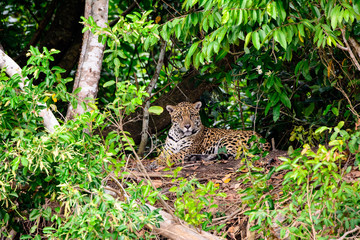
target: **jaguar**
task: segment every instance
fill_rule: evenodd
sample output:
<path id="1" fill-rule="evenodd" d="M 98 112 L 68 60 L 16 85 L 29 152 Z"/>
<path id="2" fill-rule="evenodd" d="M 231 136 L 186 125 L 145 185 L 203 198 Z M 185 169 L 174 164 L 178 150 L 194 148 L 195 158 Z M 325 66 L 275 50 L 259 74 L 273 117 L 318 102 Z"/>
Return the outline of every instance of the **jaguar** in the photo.
<path id="1" fill-rule="evenodd" d="M 257 133 L 250 130 L 238 130 L 226 129 L 210 128 L 206 127 L 202 124 L 199 112 L 202 105 L 201 101 L 193 103 L 182 102 L 175 106 L 171 105 L 167 105 L 166 108 L 170 115 L 172 124 L 165 142 L 165 145 L 157 160 L 162 161 L 166 160 L 170 162 L 187 160 L 192 156 L 200 155 L 207 156 L 204 158 L 212 158 L 220 152 L 225 150 L 226 154 L 234 157 L 240 155 L 245 148 L 250 148 L 253 143 L 249 144 L 248 141 L 254 134 L 258 140 L 262 137 Z M 260 143 L 260 147 L 265 151 L 270 151 L 270 144 L 266 142 L 264 143 Z"/>

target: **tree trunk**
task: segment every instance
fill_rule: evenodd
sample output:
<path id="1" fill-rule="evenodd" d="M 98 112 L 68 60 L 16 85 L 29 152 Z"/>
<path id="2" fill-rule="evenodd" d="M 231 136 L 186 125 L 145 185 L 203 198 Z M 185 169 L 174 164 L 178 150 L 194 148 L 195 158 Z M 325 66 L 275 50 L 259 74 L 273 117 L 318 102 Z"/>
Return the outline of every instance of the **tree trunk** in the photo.
<path id="1" fill-rule="evenodd" d="M 98 37 L 93 34 L 89 31 L 84 33 L 82 48 L 78 68 L 73 88 L 73 91 L 79 87 L 82 89 L 78 94 L 78 103 L 75 110 L 70 103 L 67 113 L 66 118 L 71 120 L 76 114 L 80 115 L 85 112 L 90 111 L 90 107 L 88 105 L 85 110 L 81 105 L 82 102 L 88 103 L 93 102 L 97 95 L 101 69 L 105 46 L 98 42 Z M 92 16 L 97 25 L 101 27 L 106 27 L 105 23 L 107 22 L 108 16 L 108 0 L 86 0 L 85 13 L 85 17 Z"/>

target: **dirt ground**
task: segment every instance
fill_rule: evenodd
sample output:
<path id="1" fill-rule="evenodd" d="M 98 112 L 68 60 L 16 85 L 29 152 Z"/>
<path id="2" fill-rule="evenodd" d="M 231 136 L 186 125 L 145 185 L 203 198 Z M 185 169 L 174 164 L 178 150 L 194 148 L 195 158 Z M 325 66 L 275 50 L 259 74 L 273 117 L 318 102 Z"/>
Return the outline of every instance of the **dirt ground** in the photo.
<path id="1" fill-rule="evenodd" d="M 216 226 L 223 224 L 227 224 L 220 232 L 223 237 L 226 232 L 226 239 L 256 239 L 260 236 L 250 236 L 248 220 L 248 216 L 243 213 L 251 209 L 246 204 L 242 204 L 242 196 L 238 191 L 249 187 L 251 183 L 243 184 L 241 180 L 236 180 L 240 175 L 246 173 L 246 169 L 239 173 L 238 169 L 244 164 L 244 160 L 237 160 L 192 161 L 181 164 L 175 164 L 172 169 L 180 166 L 184 168 L 179 172 L 178 177 L 184 177 L 189 179 L 194 178 L 198 179 L 200 183 L 206 184 L 208 181 L 212 181 L 219 186 L 220 191 L 226 193 L 226 198 L 217 197 L 214 202 L 220 206 L 215 211 L 221 212 L 221 216 L 217 216 L 216 212 L 212 212 L 214 217 L 213 221 Z M 153 164 L 150 160 L 146 160 L 143 164 L 147 170 L 147 174 L 153 183 L 157 188 L 162 189 L 161 193 L 167 196 L 171 200 L 175 200 L 175 194 L 168 191 L 173 185 L 170 178 L 164 176 L 171 174 L 171 171 L 164 171 L 165 167 L 158 166 L 154 168 Z M 269 153 L 264 159 L 254 162 L 254 166 L 262 168 L 264 173 L 268 173 L 274 167 L 280 166 L 282 162 L 278 157 L 288 157 L 287 152 L 276 150 Z M 280 191 L 285 171 L 281 171 L 273 173 L 268 181 L 274 188 L 274 192 Z M 135 164 L 132 169 L 131 174 L 136 181 L 146 178 L 144 172 L 138 168 Z M 360 171 L 352 171 L 344 177 L 349 177 L 349 180 L 360 177 Z M 156 207 L 162 207 L 161 205 Z M 275 237 L 272 239 L 278 239 Z M 275 236 L 278 234 L 274 233 Z"/>
<path id="2" fill-rule="evenodd" d="M 201 183 L 205 184 L 209 181 L 213 181 L 218 186 L 220 191 L 226 193 L 226 198 L 217 197 L 214 202 L 220 206 L 213 213 L 216 225 L 226 224 L 221 233 L 226 233 L 228 239 L 247 239 L 248 217 L 243 214 L 247 209 L 241 202 L 241 196 L 238 192 L 239 189 L 246 187 L 237 178 L 245 172 L 238 172 L 238 169 L 245 163 L 240 159 L 230 159 L 228 160 L 219 160 L 205 161 L 201 160 L 195 161 L 188 161 L 182 164 L 174 164 L 171 169 L 182 167 L 182 170 L 179 172 L 178 177 L 184 177 L 188 179 L 195 178 Z M 166 195 L 171 200 L 175 200 L 175 194 L 168 191 L 173 185 L 170 178 L 164 176 L 171 174 L 171 171 L 164 171 L 166 167 L 157 165 L 154 169 L 154 162 L 146 159 L 143 163 L 148 175 L 155 186 L 156 187 L 162 189 L 162 194 Z M 264 158 L 254 163 L 256 167 L 264 168 L 266 173 L 273 167 L 280 165 L 281 161 L 277 158 L 288 154 L 284 151 L 272 151 Z M 145 178 L 145 174 L 135 164 L 129 168 L 134 170 L 130 173 L 138 181 Z M 280 185 L 282 176 L 277 179 L 275 172 L 273 175 L 273 184 Z M 217 217 L 215 212 L 222 212 L 221 216 Z M 158 207 L 163 207 L 159 205 Z"/>

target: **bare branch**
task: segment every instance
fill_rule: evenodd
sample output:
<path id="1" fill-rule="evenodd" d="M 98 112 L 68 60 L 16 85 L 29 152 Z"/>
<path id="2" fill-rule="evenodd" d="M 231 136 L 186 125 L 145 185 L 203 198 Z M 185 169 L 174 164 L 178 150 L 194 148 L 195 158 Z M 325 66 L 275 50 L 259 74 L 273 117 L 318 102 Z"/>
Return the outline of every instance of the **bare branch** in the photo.
<path id="1" fill-rule="evenodd" d="M 142 131 L 141 136 L 141 140 L 138 151 L 138 155 L 142 156 L 145 150 L 145 149 L 147 142 L 148 137 L 149 117 L 149 113 L 148 111 L 150 107 L 150 99 L 148 99 L 145 104 L 143 118 Z M 162 40 L 161 44 L 161 48 L 159 56 L 159 59 L 156 67 L 155 72 L 146 90 L 149 95 L 150 97 L 153 90 L 158 79 L 160 74 L 160 72 L 164 63 L 165 54 L 166 50 L 166 42 Z"/>
<path id="2" fill-rule="evenodd" d="M 124 17 L 128 14 L 137 6 L 139 6 L 139 3 L 142 1 L 140 0 L 134 0 L 134 2 L 120 15 Z M 115 25 L 119 20 L 120 19 L 119 17 L 115 19 L 109 23 L 110 28 L 111 27 Z"/>
<path id="3" fill-rule="evenodd" d="M 360 57 L 360 46 L 356 40 L 354 38 L 350 37 L 349 36 L 349 41 L 353 47 L 356 51 L 356 54 L 357 52 L 359 59 Z"/>
<path id="4" fill-rule="evenodd" d="M 351 49 L 351 47 L 350 47 L 345 35 L 345 30 L 343 29 L 341 29 L 341 31 L 344 43 L 345 43 L 346 47 L 347 50 L 346 50 L 349 54 L 353 62 L 359 71 L 360 71 L 360 65 Z M 337 44 L 337 48 L 338 46 L 341 50 L 342 49 L 339 44 Z"/>
<path id="5" fill-rule="evenodd" d="M 38 28 L 25 48 L 24 47 L 24 52 L 26 52 L 28 48 L 32 45 L 35 45 L 36 43 L 40 38 L 41 34 L 45 28 L 51 21 L 51 19 L 58 3 L 58 1 L 54 0 L 49 4 L 49 6 L 44 17 L 40 23 L 39 24 Z"/>
<path id="6" fill-rule="evenodd" d="M 355 228 L 349 231 L 345 232 L 343 236 L 337 239 L 338 240 L 343 240 L 347 237 L 346 236 L 357 231 L 360 231 L 360 227 L 358 226 L 355 227 Z"/>
<path id="7" fill-rule="evenodd" d="M 346 47 L 341 46 L 340 44 L 336 44 L 336 48 L 337 47 L 345 51 L 348 51 L 348 48 Z"/>
<path id="8" fill-rule="evenodd" d="M 355 129 L 357 130 L 360 125 L 360 116 L 355 109 L 352 104 L 351 101 L 348 96 L 343 89 L 339 86 L 335 86 L 335 88 L 341 92 L 348 102 L 350 111 L 356 116 L 357 120 L 357 121 L 355 125 Z"/>

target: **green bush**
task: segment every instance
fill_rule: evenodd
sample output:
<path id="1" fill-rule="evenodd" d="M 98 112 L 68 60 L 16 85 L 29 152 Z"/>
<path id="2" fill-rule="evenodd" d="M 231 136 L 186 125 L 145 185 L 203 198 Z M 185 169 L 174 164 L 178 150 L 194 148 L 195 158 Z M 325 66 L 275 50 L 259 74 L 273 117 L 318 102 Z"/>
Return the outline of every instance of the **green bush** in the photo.
<path id="1" fill-rule="evenodd" d="M 344 175 L 350 172 L 353 167 L 347 163 L 350 158 L 358 158 L 359 151 L 358 147 L 359 137 L 359 132 L 350 133 L 340 128 L 345 124 L 341 121 L 336 128 L 321 127 L 314 132 L 320 133 L 326 130 L 333 132 L 330 138 L 329 147 L 319 145 L 317 150 L 312 150 L 307 143 L 303 148 L 293 151 L 288 158 L 282 157 L 283 164 L 276 168 L 276 172 L 286 170 L 281 189 L 279 189 L 280 197 L 276 197 L 271 192 L 274 188 L 266 182 L 274 171 L 266 175 L 259 173 L 256 178 L 252 178 L 252 187 L 242 191 L 247 195 L 242 199 L 247 201 L 252 210 L 247 212 L 251 221 L 256 221 L 251 230 L 259 230 L 263 235 L 268 236 L 274 233 L 274 228 L 280 228 L 280 238 L 288 236 L 292 239 L 328 239 L 332 237 L 340 237 L 347 231 L 353 229 L 360 224 L 359 210 L 360 196 L 360 186 L 359 181 L 349 182 L 344 179 Z M 348 148 L 353 155 L 347 153 Z"/>
<path id="2" fill-rule="evenodd" d="M 116 200 L 111 196 L 104 193 L 104 179 L 114 169 L 122 182 L 122 176 L 121 171 L 125 164 L 122 156 L 127 147 L 134 142 L 125 134 L 121 135 L 117 142 L 111 141 L 115 134 L 109 134 L 107 139 L 103 139 L 98 135 L 94 134 L 90 135 L 83 130 L 90 128 L 90 132 L 105 125 L 111 115 L 111 110 L 104 114 L 95 109 L 57 127 L 53 133 L 46 132 L 41 119 L 37 113 L 45 106 L 39 106 L 37 102 L 56 110 L 54 103 L 59 100 L 77 102 L 66 91 L 65 84 L 72 79 L 61 79 L 60 74 L 64 71 L 57 67 L 50 68 L 49 62 L 53 59 L 52 55 L 58 51 L 45 49 L 41 54 L 37 48 L 31 48 L 28 64 L 23 70 L 23 75 L 29 76 L 25 83 L 26 88 L 22 91 L 19 86 L 21 79 L 18 75 L 9 79 L 2 70 L 0 74 L 0 139 L 0 203 L 0 235 L 5 237 L 14 232 L 21 234 L 21 239 L 62 238 L 68 239 L 131 238 L 137 238 L 137 232 L 147 224 L 157 225 L 161 218 L 157 211 L 150 211 L 139 198 L 143 197 L 144 188 L 124 184 L 124 188 L 131 192 L 124 201 Z M 125 108 L 134 109 L 136 102 L 128 103 L 118 97 L 114 99 Z M 32 83 L 42 74 L 46 76 L 45 80 L 35 87 Z M 152 237 L 146 233 L 145 238 Z"/>
<path id="3" fill-rule="evenodd" d="M 214 228 L 207 226 L 212 223 L 213 214 L 208 211 L 212 208 L 218 208 L 218 205 L 214 203 L 214 197 L 226 197 L 226 193 L 218 192 L 219 187 L 215 187 L 215 185 L 211 180 L 206 184 L 201 184 L 198 180 L 194 178 L 189 180 L 185 178 L 176 178 L 178 173 L 182 168 L 177 168 L 174 172 L 173 176 L 168 176 L 175 178 L 171 181 L 177 185 L 172 187 L 169 191 L 176 193 L 176 199 L 174 203 L 175 211 L 175 215 L 187 222 L 189 224 L 199 227 L 201 226 L 203 230 L 209 230 Z M 219 230 L 225 226 L 225 224 L 216 227 L 213 229 Z"/>

